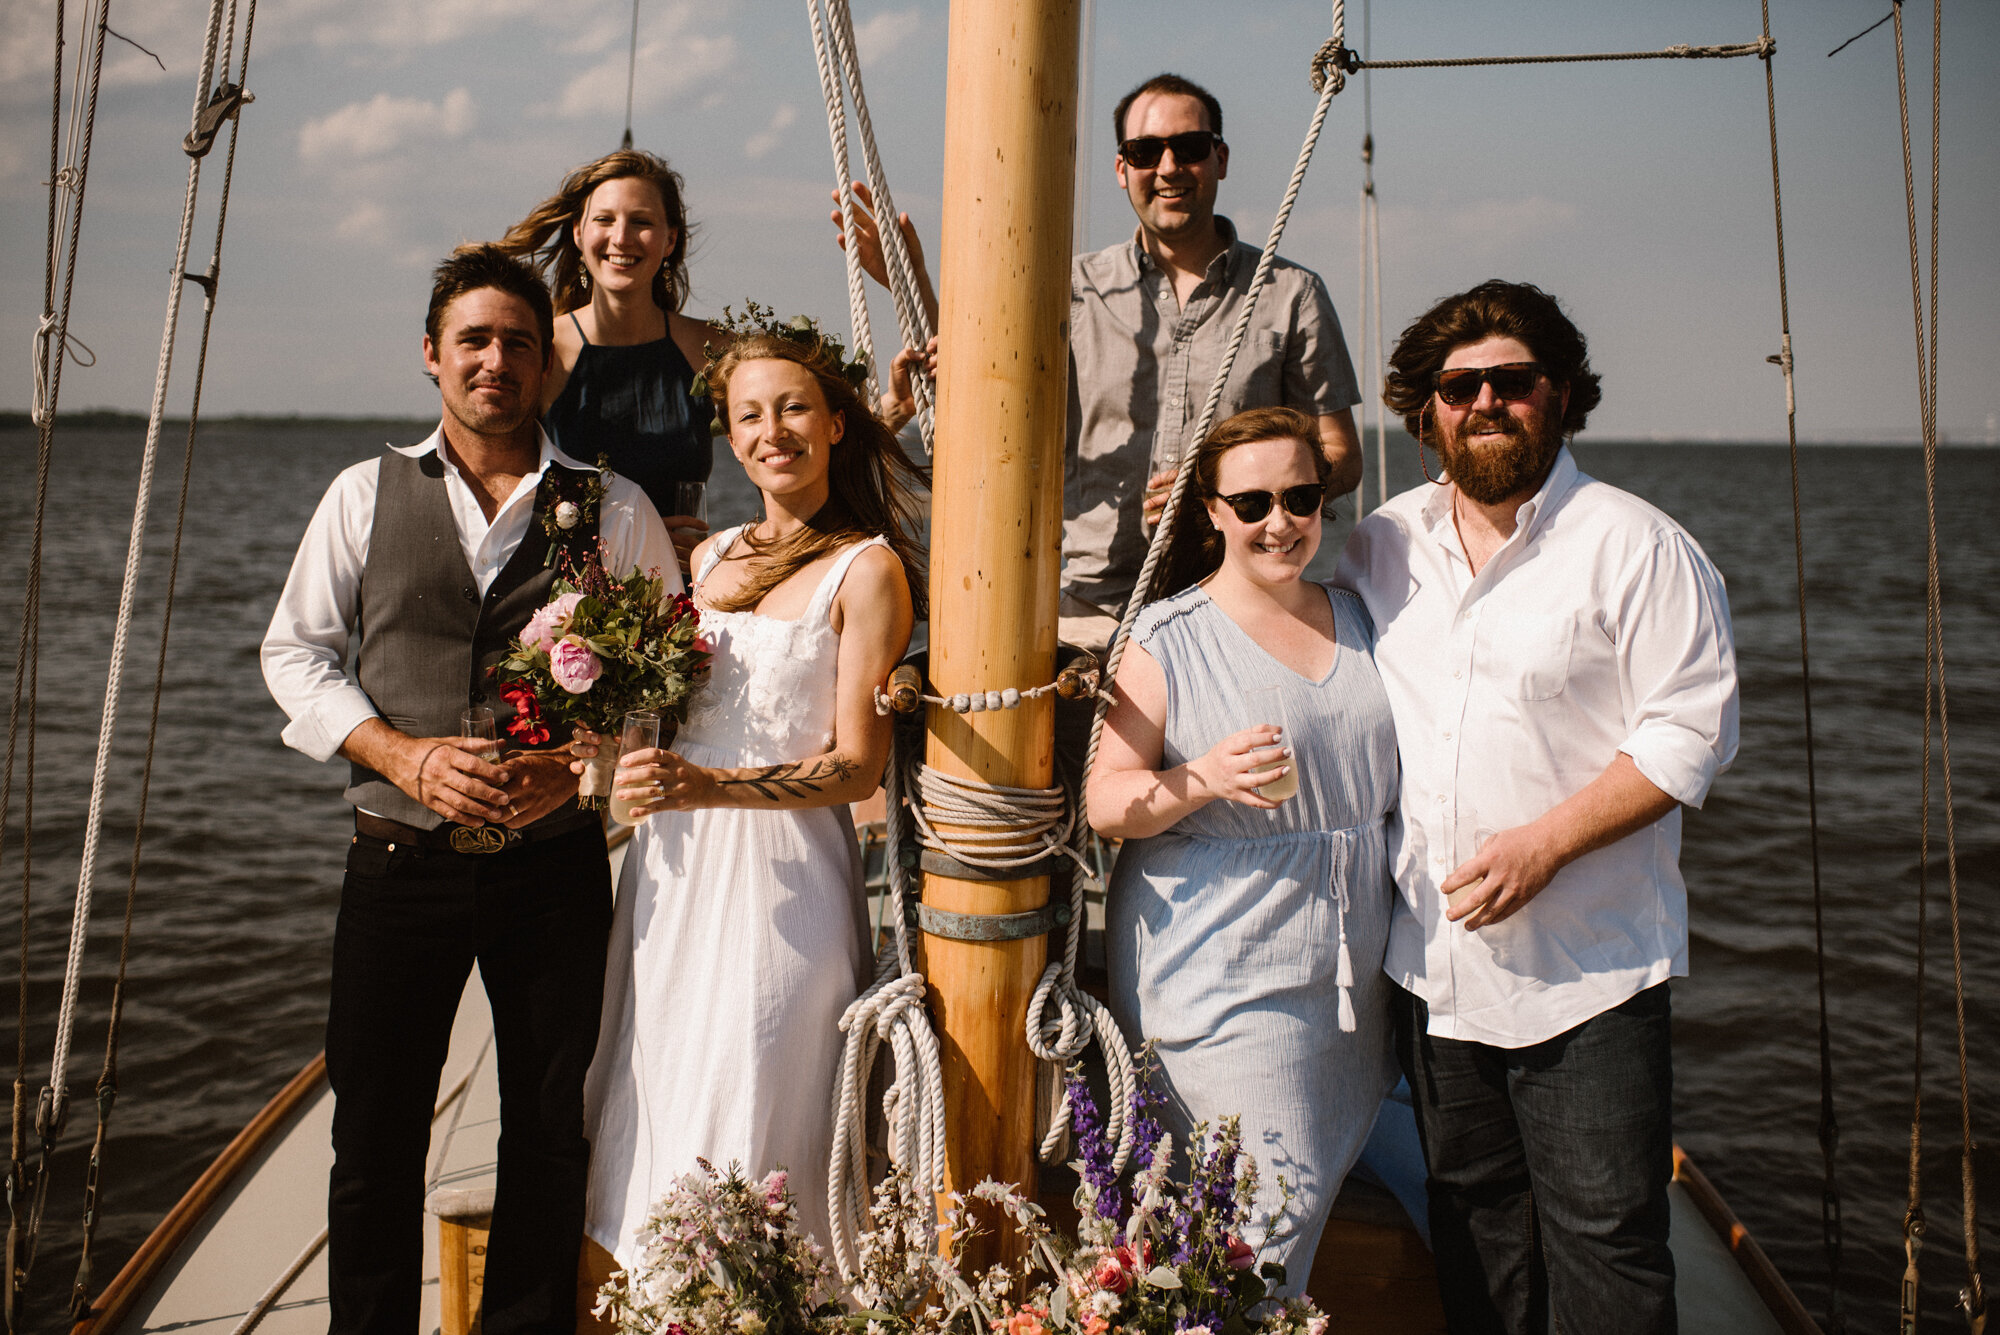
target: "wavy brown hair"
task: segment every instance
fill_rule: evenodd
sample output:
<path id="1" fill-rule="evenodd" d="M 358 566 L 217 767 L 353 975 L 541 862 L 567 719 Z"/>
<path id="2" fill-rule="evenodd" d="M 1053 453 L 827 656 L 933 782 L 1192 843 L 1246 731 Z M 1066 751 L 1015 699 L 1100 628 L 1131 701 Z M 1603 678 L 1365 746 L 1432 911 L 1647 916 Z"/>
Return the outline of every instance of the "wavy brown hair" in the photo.
<path id="1" fill-rule="evenodd" d="M 722 611 L 751 610 L 784 581 L 822 556 L 876 535 L 883 536 L 904 567 L 917 619 L 927 618 L 926 551 L 916 537 L 921 516 L 920 493 L 928 490 L 929 476 L 904 451 L 895 434 L 874 413 L 844 371 L 838 351 L 818 336 L 760 333 L 737 338 L 709 362 L 703 372 L 719 421 L 728 424 L 728 383 L 737 367 L 748 360 L 785 360 L 805 368 L 819 386 L 829 408 L 843 418 L 843 435 L 830 451 L 828 500 L 793 533 L 761 545 L 746 526 L 742 539 L 757 558 L 745 586 L 715 608 Z"/>
<path id="2" fill-rule="evenodd" d="M 678 312 L 689 293 L 686 260 L 690 237 L 681 176 L 662 157 L 640 150 L 619 150 L 581 166 L 568 173 L 557 192 L 540 203 L 496 244 L 507 252 L 527 258 L 549 279 L 556 310 L 567 313 L 589 302 L 589 277 L 573 233 L 596 188 L 614 180 L 633 178 L 653 183 L 661 196 L 666 223 L 674 229 L 677 237 L 653 281 L 652 296 L 663 311 Z"/>
<path id="3" fill-rule="evenodd" d="M 1317 422 L 1302 411 L 1284 405 L 1251 409 L 1237 414 L 1217 425 L 1196 448 L 1189 488 L 1178 516 L 1169 551 L 1162 563 L 1164 578 L 1157 581 L 1160 598 L 1182 590 L 1212 575 L 1223 563 L 1225 542 L 1208 515 L 1205 500 L 1217 496 L 1221 456 L 1236 446 L 1270 440 L 1297 440 L 1312 458 L 1317 482 L 1325 486 L 1332 478 L 1332 464 L 1320 443 Z"/>
<path id="4" fill-rule="evenodd" d="M 1512 338 L 1527 346 L 1552 381 L 1570 390 L 1561 428 L 1564 434 L 1578 433 L 1601 400 L 1600 378 L 1589 366 L 1586 341 L 1553 296 L 1531 284 L 1490 279 L 1467 291 L 1444 299 L 1413 321 L 1400 335 L 1382 393 L 1386 406 L 1399 413 L 1412 437 L 1421 434 L 1423 416 L 1446 358 L 1454 349 L 1492 337 Z"/>

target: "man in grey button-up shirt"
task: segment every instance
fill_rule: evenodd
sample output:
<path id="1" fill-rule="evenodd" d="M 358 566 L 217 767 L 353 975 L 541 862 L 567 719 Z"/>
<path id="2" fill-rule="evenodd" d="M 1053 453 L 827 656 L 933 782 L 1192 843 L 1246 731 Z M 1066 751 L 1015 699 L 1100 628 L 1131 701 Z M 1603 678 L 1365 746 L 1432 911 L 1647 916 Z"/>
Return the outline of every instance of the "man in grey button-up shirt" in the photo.
<path id="1" fill-rule="evenodd" d="M 1137 87 L 1115 108 L 1116 174 L 1140 223 L 1132 239 L 1072 261 L 1070 405 L 1066 470 L 1062 628 L 1064 640 L 1102 652 L 1134 587 L 1172 466 L 1196 443 L 1191 437 L 1247 295 L 1259 255 L 1214 208 L 1230 152 L 1221 137 L 1222 109 L 1211 94 L 1179 76 L 1162 74 Z M 1281 259 L 1274 268 L 1218 408 L 1216 422 L 1252 407 L 1286 405 L 1317 415 L 1323 445 L 1334 462 L 1333 493 L 1350 491 L 1360 479 L 1360 460 L 1350 408 L 1360 396 L 1337 316 L 1319 276 Z"/>
<path id="2" fill-rule="evenodd" d="M 1249 289 L 1260 250 L 1238 240 L 1231 222 L 1215 213 L 1216 195 L 1229 166 L 1220 105 L 1208 91 L 1177 75 L 1161 74 L 1135 88 L 1115 107 L 1116 173 L 1139 221 L 1133 238 L 1072 262 L 1071 361 L 1060 634 L 1063 641 L 1103 653 L 1134 586 L 1174 464 L 1186 450 Z M 1323 446 L 1333 462 L 1332 494 L 1351 491 L 1360 480 L 1361 462 L 1351 411 L 1360 394 L 1339 323 L 1321 279 L 1310 271 L 1281 259 L 1275 265 L 1218 408 L 1216 422 L 1249 408 L 1284 404 L 1317 416 Z M 880 280 L 884 274 L 871 218 L 856 230 L 865 266 Z"/>

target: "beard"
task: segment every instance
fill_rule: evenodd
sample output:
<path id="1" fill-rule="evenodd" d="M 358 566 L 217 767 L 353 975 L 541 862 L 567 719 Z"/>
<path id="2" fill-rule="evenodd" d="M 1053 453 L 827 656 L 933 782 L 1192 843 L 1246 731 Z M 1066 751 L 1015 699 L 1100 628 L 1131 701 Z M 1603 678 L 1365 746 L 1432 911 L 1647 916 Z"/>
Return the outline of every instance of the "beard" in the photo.
<path id="1" fill-rule="evenodd" d="M 1494 414 L 1469 414 L 1453 431 L 1440 427 L 1437 445 L 1450 481 L 1469 499 L 1483 505 L 1494 505 L 1532 492 L 1542 483 L 1562 443 L 1560 422 L 1551 422 L 1545 413 L 1537 412 L 1524 422 L 1504 411 Z M 1463 442 L 1472 432 L 1491 427 L 1506 433 L 1502 442 L 1476 445 Z"/>

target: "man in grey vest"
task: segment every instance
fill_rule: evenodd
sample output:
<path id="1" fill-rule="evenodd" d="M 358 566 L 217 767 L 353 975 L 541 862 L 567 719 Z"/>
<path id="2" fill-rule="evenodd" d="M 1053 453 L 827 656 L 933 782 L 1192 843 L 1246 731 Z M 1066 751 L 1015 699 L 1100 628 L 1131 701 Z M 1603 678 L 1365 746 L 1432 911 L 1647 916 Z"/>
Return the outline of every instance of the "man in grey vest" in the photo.
<path id="1" fill-rule="evenodd" d="M 424 1178 L 431 1115 L 457 1004 L 475 961 L 491 1004 L 501 1083 L 502 1130 L 481 1322 L 488 1335 L 571 1332 L 589 1145 L 583 1135 L 582 1084 L 596 1042 L 612 894 L 600 820 L 577 806 L 566 738 L 482 760 L 482 741 L 457 735 L 467 706 L 488 705 L 504 727 L 514 715 L 488 675 L 531 614 L 550 599 L 557 545 L 580 555 L 602 538 L 606 568 L 658 570 L 679 589 L 674 550 L 657 513 L 635 484 L 612 475 L 601 501 L 590 501 L 592 470 L 556 451 L 536 423 L 553 344 L 551 298 L 532 269 L 488 246 L 462 247 L 436 269 L 423 344 L 426 369 L 442 391 L 442 425 L 428 440 L 350 467 L 333 482 L 307 529 L 262 647 L 266 683 L 289 717 L 284 742 L 317 760 L 348 759 L 355 821 L 334 944 L 326 1065 L 336 1098 L 328 1210 L 331 1331 L 410 1335 L 418 1323 Z M 570 529 L 543 519 L 565 499 L 579 503 Z"/>

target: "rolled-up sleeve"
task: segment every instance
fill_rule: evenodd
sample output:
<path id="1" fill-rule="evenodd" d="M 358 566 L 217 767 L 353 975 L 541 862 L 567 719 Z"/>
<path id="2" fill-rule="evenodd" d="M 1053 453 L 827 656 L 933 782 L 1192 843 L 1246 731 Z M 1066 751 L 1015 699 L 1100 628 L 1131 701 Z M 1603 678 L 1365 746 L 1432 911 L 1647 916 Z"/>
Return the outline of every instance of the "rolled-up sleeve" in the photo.
<path id="1" fill-rule="evenodd" d="M 367 695 L 345 672 L 345 662 L 358 609 L 361 575 L 366 563 L 379 461 L 369 461 L 344 471 L 325 495 L 306 530 L 262 644 L 261 661 L 267 688 L 291 720 L 280 735 L 285 744 L 317 760 L 330 761 L 353 729 L 379 713 Z"/>
<path id="2" fill-rule="evenodd" d="M 1732 630 L 1723 579 L 1691 539 L 1680 533 L 1668 533 L 1636 557 L 1620 592 L 1618 650 L 1633 726 L 1619 749 L 1631 758 L 1644 777 L 1684 805 L 1700 808 L 1715 777 L 1730 766 L 1738 750 L 1739 698 Z"/>
<path id="3" fill-rule="evenodd" d="M 1286 349 L 1284 403 L 1317 415 L 1328 415 L 1358 403 L 1361 395 L 1340 322 L 1323 281 L 1315 274 L 1307 273 L 1296 298 L 1295 326 Z"/>

